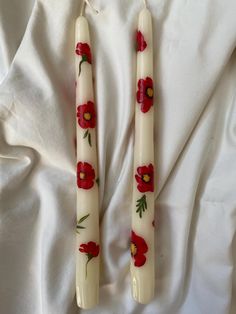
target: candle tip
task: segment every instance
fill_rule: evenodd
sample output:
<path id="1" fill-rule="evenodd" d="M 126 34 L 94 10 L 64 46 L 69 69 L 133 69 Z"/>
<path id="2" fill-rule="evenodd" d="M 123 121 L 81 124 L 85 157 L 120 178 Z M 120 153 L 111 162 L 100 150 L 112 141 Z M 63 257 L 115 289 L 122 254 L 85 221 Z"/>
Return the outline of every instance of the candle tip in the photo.
<path id="1" fill-rule="evenodd" d="M 86 5 L 85 1 L 83 1 L 81 6 L 80 15 L 81 16 L 85 15 L 84 14 L 85 8 L 85 3 Z"/>

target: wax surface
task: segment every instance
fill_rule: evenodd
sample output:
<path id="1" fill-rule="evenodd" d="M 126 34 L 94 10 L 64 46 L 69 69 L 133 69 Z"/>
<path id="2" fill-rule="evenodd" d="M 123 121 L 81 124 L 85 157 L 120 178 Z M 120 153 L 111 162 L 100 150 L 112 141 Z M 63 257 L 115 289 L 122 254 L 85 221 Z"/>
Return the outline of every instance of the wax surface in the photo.
<path id="1" fill-rule="evenodd" d="M 144 8 L 139 15 L 136 43 L 137 53 L 137 76 L 136 93 L 135 116 L 135 132 L 134 155 L 133 191 L 132 212 L 131 252 L 131 279 L 132 293 L 135 300 L 144 304 L 150 302 L 154 295 L 155 276 L 154 245 L 154 177 L 155 173 L 154 164 L 154 147 L 153 134 L 154 108 L 153 65 L 153 52 L 152 23 L 150 11 Z"/>
<path id="2" fill-rule="evenodd" d="M 100 254 L 99 235 L 98 196 L 98 189 L 99 181 L 97 169 L 96 131 L 96 124 L 97 120 L 96 113 L 96 107 L 94 101 L 94 97 L 92 71 L 92 65 L 93 59 L 91 49 L 91 45 L 88 24 L 85 17 L 81 16 L 76 20 L 76 38 L 75 42 L 76 64 L 76 104 L 77 120 L 76 124 L 77 142 L 77 233 L 76 256 L 76 293 L 78 306 L 86 309 L 94 307 L 98 303 L 99 287 L 99 258 Z"/>

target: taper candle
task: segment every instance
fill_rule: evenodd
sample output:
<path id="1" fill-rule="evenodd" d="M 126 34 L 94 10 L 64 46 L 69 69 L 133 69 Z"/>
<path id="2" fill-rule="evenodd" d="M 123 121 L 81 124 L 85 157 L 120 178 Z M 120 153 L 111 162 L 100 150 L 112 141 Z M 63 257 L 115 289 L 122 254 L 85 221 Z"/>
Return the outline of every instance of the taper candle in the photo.
<path id="1" fill-rule="evenodd" d="M 76 88 L 76 110 L 77 115 L 76 128 L 77 150 L 77 225 L 76 258 L 76 291 L 77 303 L 79 307 L 86 309 L 92 308 L 98 303 L 99 289 L 99 255 L 100 251 L 99 240 L 99 205 L 98 180 L 97 159 L 96 136 L 96 113 L 95 109 L 92 70 L 92 59 L 89 29 L 87 20 L 83 15 L 85 3 L 84 1 L 81 14 L 76 20 L 75 33 L 75 44 Z"/>
<path id="2" fill-rule="evenodd" d="M 153 136 L 154 130 L 153 84 L 153 47 L 152 20 L 150 12 L 146 7 L 140 12 L 138 20 L 138 26 L 136 38 L 137 52 L 137 83 L 135 111 L 135 133 L 134 156 L 134 169 L 133 190 L 132 213 L 131 250 L 131 285 L 133 298 L 138 302 L 146 304 L 154 297 L 155 278 L 154 243 L 154 140 Z"/>

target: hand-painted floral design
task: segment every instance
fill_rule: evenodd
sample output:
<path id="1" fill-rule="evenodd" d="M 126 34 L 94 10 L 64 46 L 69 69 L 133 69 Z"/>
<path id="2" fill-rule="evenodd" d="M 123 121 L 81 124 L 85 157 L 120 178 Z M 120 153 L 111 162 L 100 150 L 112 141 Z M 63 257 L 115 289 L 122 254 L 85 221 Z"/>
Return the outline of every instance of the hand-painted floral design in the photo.
<path id="1" fill-rule="evenodd" d="M 141 111 L 144 113 L 148 112 L 151 107 L 152 105 L 153 107 L 153 93 L 154 95 L 153 86 L 153 81 L 150 77 L 146 77 L 146 79 L 139 79 L 138 84 L 138 90 L 136 96 L 137 101 L 140 105 L 141 103 Z"/>
<path id="2" fill-rule="evenodd" d="M 137 188 L 141 193 L 148 192 L 154 192 L 154 168 L 152 164 L 147 165 L 149 166 L 142 166 L 137 168 L 137 173 L 135 176 L 135 178 L 137 182 L 138 183 Z"/>
<path id="3" fill-rule="evenodd" d="M 99 254 L 99 249 L 100 251 L 99 245 L 92 241 L 85 243 L 80 245 L 79 251 L 86 254 L 87 255 L 86 270 L 86 278 L 87 276 L 87 266 L 89 262 L 92 258 L 97 257 Z"/>
<path id="4" fill-rule="evenodd" d="M 130 248 L 131 252 L 131 255 L 134 261 L 134 266 L 139 267 L 143 266 L 145 264 L 146 260 L 145 252 L 146 254 L 148 250 L 148 247 L 146 242 L 143 238 L 139 236 L 133 231 L 131 233 L 131 244 Z"/>
<path id="5" fill-rule="evenodd" d="M 76 54 L 82 57 L 82 58 L 79 65 L 79 75 L 80 77 L 81 70 L 81 66 L 83 62 L 88 62 L 90 65 L 92 62 L 92 57 L 90 47 L 87 43 L 83 43 L 79 42 L 78 44 L 77 42 L 75 53 L 76 51 Z"/>
<path id="6" fill-rule="evenodd" d="M 89 132 L 89 128 L 95 128 L 96 124 L 96 113 L 94 104 L 92 101 L 88 101 L 86 104 L 80 105 L 77 108 L 77 114 L 78 122 L 81 128 L 86 129 L 87 129 L 85 133 L 84 134 L 84 138 L 87 138 L 88 140 L 89 145 L 92 146 L 91 137 L 91 133 Z"/>
<path id="7" fill-rule="evenodd" d="M 92 188 L 94 184 L 95 174 L 95 172 L 93 168 L 89 163 L 85 162 L 78 162 L 77 165 L 77 185 L 79 188 L 88 189 Z"/>
<path id="8" fill-rule="evenodd" d="M 82 217 L 78 220 L 77 219 L 76 231 L 79 235 L 80 234 L 79 229 L 85 229 L 87 228 L 81 225 L 83 221 L 87 219 L 90 215 L 91 214 L 88 214 Z"/>
<path id="9" fill-rule="evenodd" d="M 154 190 L 154 168 L 152 164 L 147 165 L 149 166 L 142 166 L 137 168 L 137 173 L 135 176 L 135 178 L 137 182 L 137 189 L 142 193 L 149 192 L 153 192 Z M 147 201 L 146 196 L 144 193 L 136 202 L 136 213 L 138 213 L 140 218 L 142 218 L 143 213 L 147 210 Z"/>
<path id="10" fill-rule="evenodd" d="M 96 124 L 96 114 L 95 110 L 94 103 L 90 101 L 89 101 L 85 104 L 81 105 L 77 107 L 77 112 L 78 122 L 81 127 L 81 128 L 85 129 L 90 128 L 95 128 Z"/>
<path id="11" fill-rule="evenodd" d="M 143 196 L 136 201 L 136 213 L 138 213 L 140 218 L 142 218 L 143 213 L 147 210 L 147 204 L 146 195 L 144 194 Z"/>
<path id="12" fill-rule="evenodd" d="M 144 51 L 147 46 L 147 44 L 141 31 L 137 31 L 136 36 L 136 47 L 137 51 L 141 51 L 140 52 Z"/>

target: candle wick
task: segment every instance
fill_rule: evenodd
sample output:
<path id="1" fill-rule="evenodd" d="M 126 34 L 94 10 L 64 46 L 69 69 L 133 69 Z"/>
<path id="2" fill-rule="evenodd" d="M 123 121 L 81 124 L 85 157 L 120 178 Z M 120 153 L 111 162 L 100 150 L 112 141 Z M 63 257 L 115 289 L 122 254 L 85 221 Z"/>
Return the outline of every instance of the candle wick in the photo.
<path id="1" fill-rule="evenodd" d="M 97 14 L 99 14 L 99 11 L 93 6 L 91 4 L 89 0 L 83 0 L 83 1 L 80 14 L 81 16 L 84 15 L 85 7 L 86 3 L 92 11 Z"/>

